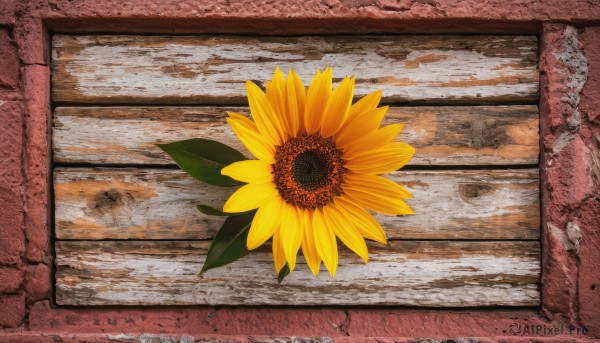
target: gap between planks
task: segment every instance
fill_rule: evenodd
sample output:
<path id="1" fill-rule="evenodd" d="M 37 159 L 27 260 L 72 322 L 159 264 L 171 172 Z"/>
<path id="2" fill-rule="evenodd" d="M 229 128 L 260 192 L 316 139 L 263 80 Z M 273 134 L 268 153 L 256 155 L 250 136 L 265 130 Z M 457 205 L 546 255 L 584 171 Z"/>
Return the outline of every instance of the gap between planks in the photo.
<path id="1" fill-rule="evenodd" d="M 515 165 L 433 165 L 429 166 L 413 165 L 406 165 L 397 171 L 448 171 L 471 170 L 471 171 L 480 170 L 500 171 L 507 170 L 519 170 L 540 168 L 538 164 L 519 164 Z M 53 166 L 58 169 L 81 168 L 88 168 L 95 169 L 99 168 L 122 169 L 148 169 L 171 170 L 180 170 L 179 166 L 172 164 L 107 164 L 79 163 L 60 163 L 54 162 Z"/>
<path id="2" fill-rule="evenodd" d="M 66 101 L 53 101 L 51 108 L 53 110 L 59 107 L 79 107 L 83 108 L 92 107 L 96 107 L 100 108 L 107 107 L 202 107 L 248 107 L 247 98 L 239 102 L 215 103 L 202 102 L 200 103 L 189 102 L 179 103 L 157 102 L 147 103 L 123 102 L 97 103 Z M 539 106 L 539 98 L 535 99 L 517 99 L 509 101 L 496 101 L 493 99 L 473 102 L 469 101 L 464 102 L 456 101 L 431 100 L 423 101 L 390 102 L 383 99 L 380 103 L 381 106 L 387 106 L 399 108 L 410 107 L 451 107 L 494 106 Z M 352 101 L 352 104 L 361 99 L 355 96 Z"/>

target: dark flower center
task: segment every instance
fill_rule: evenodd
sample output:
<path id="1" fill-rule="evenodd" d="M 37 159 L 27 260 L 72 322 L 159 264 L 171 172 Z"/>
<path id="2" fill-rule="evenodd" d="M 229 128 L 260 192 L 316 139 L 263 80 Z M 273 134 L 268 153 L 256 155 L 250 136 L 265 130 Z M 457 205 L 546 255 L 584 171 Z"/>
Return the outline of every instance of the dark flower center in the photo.
<path id="1" fill-rule="evenodd" d="M 274 169 L 274 181 L 279 193 L 286 202 L 297 207 L 308 209 L 320 208 L 330 202 L 334 197 L 342 194 L 342 186 L 345 170 L 341 152 L 330 137 L 326 139 L 316 134 L 311 135 L 302 135 L 290 139 L 276 150 Z"/>
<path id="2" fill-rule="evenodd" d="M 309 150 L 302 153 L 297 156 L 293 163 L 294 180 L 302 187 L 308 190 L 315 190 L 325 186 L 327 179 L 327 174 L 332 171 L 333 164 L 328 163 L 326 156 L 324 156 L 317 151 L 313 150 Z"/>

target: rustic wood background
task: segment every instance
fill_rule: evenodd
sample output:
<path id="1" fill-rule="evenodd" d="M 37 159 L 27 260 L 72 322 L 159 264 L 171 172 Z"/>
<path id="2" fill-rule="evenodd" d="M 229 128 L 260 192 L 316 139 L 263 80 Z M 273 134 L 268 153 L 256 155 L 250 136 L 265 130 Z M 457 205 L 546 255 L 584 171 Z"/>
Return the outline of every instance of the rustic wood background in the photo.
<path id="1" fill-rule="evenodd" d="M 276 305 L 402 305 L 436 307 L 515 306 L 538 306 L 540 301 L 539 190 L 538 172 L 539 138 L 537 46 L 536 37 L 508 36 L 410 36 L 260 37 L 74 36 L 56 35 L 52 43 L 52 95 L 57 107 L 54 112 L 53 133 L 56 252 L 56 298 L 59 305 L 179 305 L 183 304 Z M 199 183 L 182 172 L 154 144 L 196 137 L 213 138 L 246 152 L 224 121 L 226 109 L 246 112 L 244 80 L 267 81 L 278 65 L 284 72 L 293 67 L 307 84 L 317 68 L 334 67 L 335 81 L 351 73 L 357 76 L 357 97 L 381 88 L 386 103 L 392 104 L 386 123 L 403 122 L 407 127 L 399 139 L 411 143 L 418 151 L 408 167 L 388 177 L 408 187 L 415 196 L 409 201 L 417 214 L 405 217 L 377 216 L 391 239 L 389 245 L 371 244 L 369 265 L 342 248 L 338 273 L 333 280 L 324 272 L 315 279 L 300 258 L 298 269 L 278 286 L 268 246 L 231 265 L 198 277 L 209 243 L 223 220 L 198 213 L 194 206 L 199 203 L 220 207 L 232 191 Z"/>

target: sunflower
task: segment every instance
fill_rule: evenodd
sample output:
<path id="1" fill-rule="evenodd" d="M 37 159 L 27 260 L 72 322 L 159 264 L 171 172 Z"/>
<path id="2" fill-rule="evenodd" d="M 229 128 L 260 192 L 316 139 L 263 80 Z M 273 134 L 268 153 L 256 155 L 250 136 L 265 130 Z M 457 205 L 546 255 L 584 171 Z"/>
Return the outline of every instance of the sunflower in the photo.
<path id="1" fill-rule="evenodd" d="M 355 77 L 346 77 L 332 91 L 332 68 L 317 72 L 307 91 L 296 73 L 291 69 L 286 79 L 277 67 L 272 80 L 265 83 L 266 94 L 253 82 L 247 81 L 246 86 L 252 120 L 240 113 L 228 112 L 227 121 L 244 145 L 257 158 L 233 163 L 222 169 L 221 173 L 246 184 L 233 193 L 224 206 L 224 212 L 235 213 L 257 210 L 250 227 L 247 239 L 247 250 L 255 249 L 271 238 L 275 269 L 279 272 L 287 263 L 290 271 L 294 269 L 300 247 L 311 271 L 317 276 L 322 261 L 333 278 L 338 264 L 337 238 L 368 263 L 368 252 L 365 238 L 386 244 L 385 232 L 368 210 L 391 215 L 413 214 L 412 210 L 402 199 L 412 196 L 403 186 L 379 175 L 397 170 L 410 161 L 415 149 L 406 143 L 394 141 L 402 128 L 401 123 L 380 127 L 389 106 L 378 107 L 381 97 L 381 91 L 372 92 L 352 105 Z"/>

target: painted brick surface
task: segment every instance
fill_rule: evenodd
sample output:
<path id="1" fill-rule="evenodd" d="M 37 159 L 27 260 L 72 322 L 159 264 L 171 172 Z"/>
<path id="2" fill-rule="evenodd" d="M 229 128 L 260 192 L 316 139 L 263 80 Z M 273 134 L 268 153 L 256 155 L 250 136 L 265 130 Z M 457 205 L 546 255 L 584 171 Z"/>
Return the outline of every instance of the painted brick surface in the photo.
<path id="1" fill-rule="evenodd" d="M 49 255 L 49 241 L 50 233 L 48 229 L 48 174 L 50 163 L 48 123 L 49 119 L 49 104 L 50 82 L 49 67 L 40 65 L 26 65 L 23 69 L 23 94 L 25 109 L 27 148 L 27 158 L 24 165 L 24 170 L 27 176 L 25 206 L 27 251 L 25 257 L 33 263 L 47 262 Z"/>
<path id="2" fill-rule="evenodd" d="M 19 62 L 17 56 L 17 50 L 10 36 L 10 30 L 0 29 L 0 198 L 0 252 L 0 327 L 14 328 L 19 326 L 23 321 L 25 313 L 25 300 L 21 288 L 23 280 L 23 266 L 21 258 L 25 251 L 23 201 L 23 175 L 21 170 L 23 163 L 23 117 L 22 104 L 19 98 Z"/>
<path id="3" fill-rule="evenodd" d="M 583 52 L 588 64 L 588 74 L 587 81 L 582 90 L 580 98 L 579 108 L 582 118 L 582 124 L 581 136 L 589 152 L 589 164 L 590 170 L 587 176 L 595 186 L 592 190 L 591 195 L 581 202 L 575 212 L 571 227 L 574 236 L 579 243 L 577 247 L 579 264 L 578 279 L 578 294 L 579 310 L 582 323 L 586 326 L 591 328 L 596 336 L 600 336 L 600 209 L 600 151 L 598 147 L 600 143 L 600 27 L 590 27 L 583 30 L 580 37 Z"/>
<path id="4" fill-rule="evenodd" d="M 0 223 L 0 259 L 5 266 L 19 267 L 21 261 L 20 256 L 25 252 L 25 246 L 23 228 L 23 206 L 22 202 L 23 192 L 23 181 L 21 167 L 22 163 L 23 127 L 23 117 L 20 101 L 0 100 L 0 135 L 2 139 L 0 143 L 0 211 L 3 219 Z"/>
<path id="5" fill-rule="evenodd" d="M 19 74 L 17 49 L 10 36 L 9 30 L 1 29 L 0 32 L 0 89 L 16 90 L 19 86 Z"/>
<path id="6" fill-rule="evenodd" d="M 26 245 L 24 233 L 23 189 L 24 183 L 22 170 L 24 137 L 23 130 L 24 121 L 22 105 L 19 92 L 19 81 L 20 67 L 17 55 L 17 50 L 11 38 L 10 31 L 5 29 L 0 29 L 0 219 L 0 327 L 14 328 L 19 326 L 23 321 L 25 314 L 25 299 L 21 288 L 24 275 L 22 257 L 26 250 Z"/>
<path id="7" fill-rule="evenodd" d="M 438 342 L 443 337 L 457 337 L 456 342 L 518 342 L 539 339 L 558 342 L 583 341 L 591 337 L 600 337 L 600 265 L 600 190 L 600 29 L 592 26 L 600 21 L 600 7 L 593 1 L 512 1 L 500 4 L 495 1 L 326 0 L 292 1 L 129 1 L 5 0 L 0 2 L 0 278 L 0 342 L 153 341 L 327 342 L 384 341 Z M 50 164 L 48 126 L 49 100 L 48 42 L 49 30 L 56 32 L 226 32 L 253 33 L 424 32 L 540 33 L 541 37 L 541 122 L 543 169 L 543 304 L 541 314 L 530 311 L 408 311 L 400 309 L 286 308 L 105 308 L 87 309 L 52 308 L 48 170 Z M 566 322 L 589 329 L 588 335 L 540 336 L 512 336 L 506 327 L 515 322 L 551 326 Z M 437 337 L 429 341 L 417 337 Z"/>
<path id="8" fill-rule="evenodd" d="M 548 316 L 574 322 L 580 321 L 591 329 L 594 335 L 599 335 L 597 307 L 591 307 L 597 304 L 598 295 L 594 285 L 598 283 L 598 239 L 600 198 L 598 198 L 600 181 L 598 169 L 598 161 L 600 129 L 591 108 L 598 106 L 597 99 L 589 96 L 595 92 L 588 87 L 597 81 L 598 55 L 598 41 L 595 27 L 581 36 L 574 27 L 560 24 L 545 25 L 541 64 L 543 78 L 541 82 L 547 96 L 542 98 L 541 107 L 542 118 L 541 123 L 541 134 L 543 143 L 542 162 L 542 186 L 546 191 L 543 195 L 543 243 L 547 250 L 543 263 L 547 272 L 543 274 L 544 309 Z M 586 94 L 583 101 L 582 94 Z"/>
<path id="9" fill-rule="evenodd" d="M 187 308 L 167 307 L 157 308 L 131 307 L 119 309 L 52 309 L 48 301 L 39 301 L 31 307 L 29 329 L 40 332 L 67 333 L 73 332 L 92 333 L 97 332 L 116 333 L 123 332 L 140 334 L 146 332 L 167 332 L 173 334 L 188 334 L 199 335 L 206 334 L 229 335 L 261 334 L 268 335 L 293 335 L 302 336 L 325 335 L 338 336 L 346 317 L 344 311 L 336 309 L 292 309 L 286 308 L 278 310 L 271 308 L 224 308 L 202 307 Z"/>

